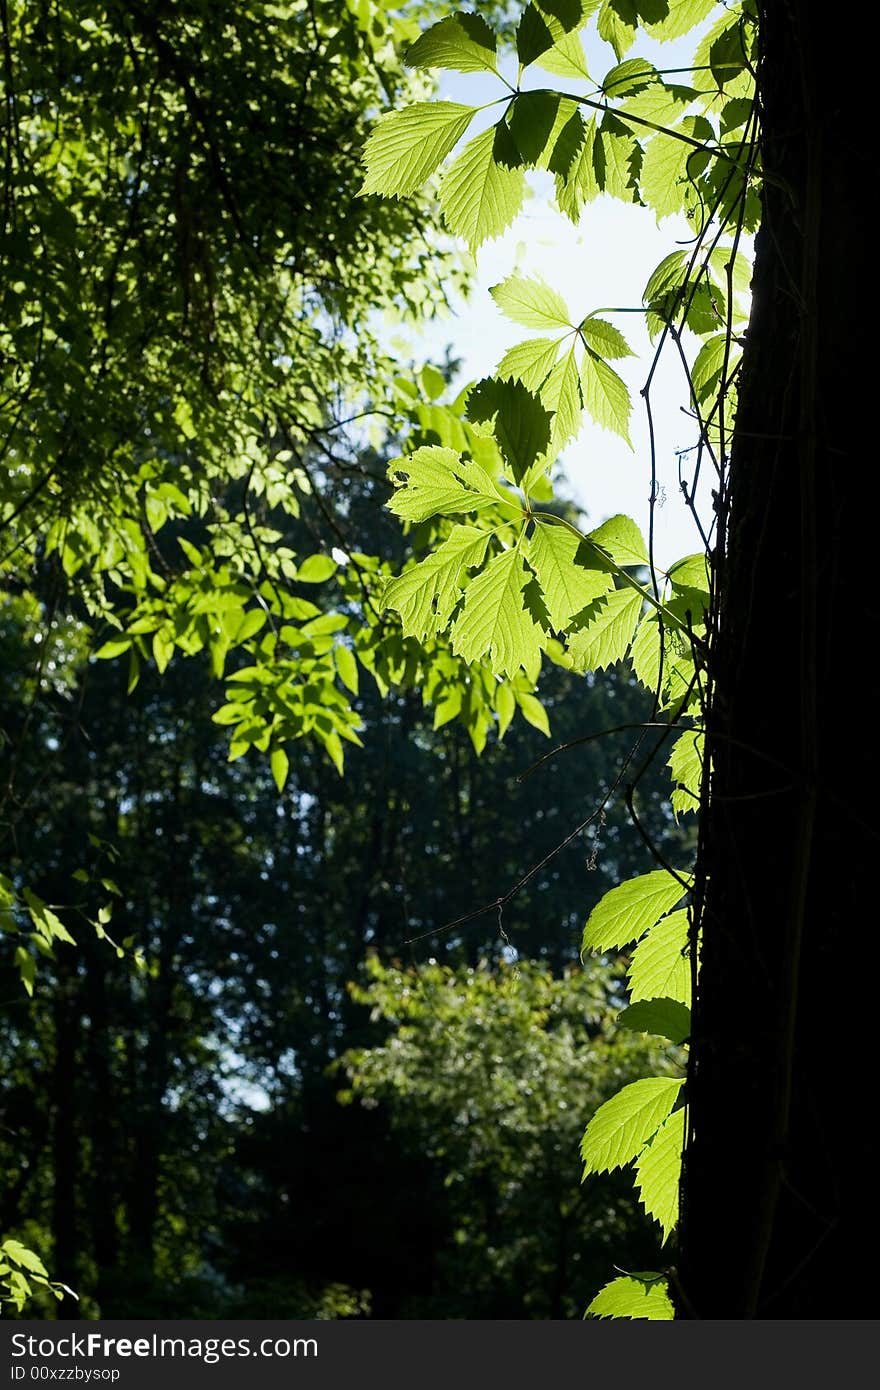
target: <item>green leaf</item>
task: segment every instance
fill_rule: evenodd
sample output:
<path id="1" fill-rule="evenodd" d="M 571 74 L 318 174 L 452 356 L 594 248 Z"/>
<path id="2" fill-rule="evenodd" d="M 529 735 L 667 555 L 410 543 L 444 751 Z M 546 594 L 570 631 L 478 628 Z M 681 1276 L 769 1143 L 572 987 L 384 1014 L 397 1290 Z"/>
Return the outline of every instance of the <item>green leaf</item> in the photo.
<path id="1" fill-rule="evenodd" d="M 638 201 L 637 177 L 641 160 L 641 148 L 632 132 L 617 118 L 608 113 L 603 119 L 596 138 L 593 155 L 595 172 L 601 190 L 624 202 Z"/>
<path id="2" fill-rule="evenodd" d="M 590 75 L 582 42 L 577 31 L 572 31 L 561 38 L 549 49 L 538 56 L 535 60 L 537 66 L 557 76 L 579 80 L 590 80 Z"/>
<path id="3" fill-rule="evenodd" d="M 442 68 L 461 72 L 496 71 L 496 36 L 484 19 L 477 13 L 462 12 L 445 18 L 423 33 L 408 50 L 405 59 L 408 66 L 419 68 Z"/>
<path id="4" fill-rule="evenodd" d="M 687 34 L 707 17 L 715 7 L 717 0 L 666 0 L 663 17 L 653 20 L 647 15 L 643 20 L 645 28 L 653 39 L 660 42 L 668 42 Z"/>
<path id="5" fill-rule="evenodd" d="M 683 1003 L 670 997 L 657 997 L 633 1002 L 618 1015 L 618 1025 L 630 1031 L 665 1037 L 675 1045 L 683 1043 L 690 1034 L 691 1018 L 690 1009 Z"/>
<path id="6" fill-rule="evenodd" d="M 633 952 L 628 973 L 630 996 L 633 1001 L 663 997 L 674 998 L 690 1008 L 691 996 L 691 964 L 687 955 L 689 935 L 689 915 L 686 909 L 668 914 L 650 928 Z"/>
<path id="7" fill-rule="evenodd" d="M 383 115 L 367 140 L 363 155 L 366 173 L 359 195 L 377 193 L 386 196 L 402 197 L 416 192 L 436 169 L 466 131 L 477 109 L 443 100 L 417 104 Z"/>
<path id="8" fill-rule="evenodd" d="M 602 91 L 613 100 L 636 93 L 659 81 L 657 73 L 651 63 L 644 59 L 634 58 L 617 64 L 608 71 L 601 84 Z"/>
<path id="9" fill-rule="evenodd" d="M 586 1309 L 586 1316 L 627 1319 L 674 1320 L 674 1309 L 668 1293 L 668 1286 L 665 1278 L 658 1275 L 654 1280 L 644 1280 L 631 1276 L 623 1276 L 612 1281 L 601 1290 Z"/>
<path id="10" fill-rule="evenodd" d="M 678 903 L 686 891 L 676 877 L 663 868 L 628 880 L 607 892 L 593 910 L 584 929 L 581 952 L 589 950 L 604 951 L 615 948 L 621 948 L 638 939 Z M 680 874 L 689 883 L 690 875 Z"/>
<path id="11" fill-rule="evenodd" d="M 585 406 L 596 422 L 602 427 L 618 434 L 633 448 L 628 427 L 631 411 L 631 402 L 626 385 L 614 370 L 592 350 L 588 348 L 581 365 L 581 384 Z"/>
<path id="12" fill-rule="evenodd" d="M 581 384 L 581 376 L 574 345 L 554 365 L 541 389 L 541 399 L 553 415 L 552 431 L 548 455 L 553 459 L 567 444 L 579 434 L 582 424 L 584 405 Z"/>
<path id="13" fill-rule="evenodd" d="M 352 650 L 348 646 L 339 645 L 334 650 L 334 656 L 337 670 L 340 678 L 345 686 L 352 694 L 357 695 L 359 687 L 359 676 L 357 660 Z"/>
<path id="14" fill-rule="evenodd" d="M 41 1259 L 32 1251 L 17 1240 L 9 1238 L 2 1243 L 0 1248 L 5 1256 L 29 1271 L 48 1279 L 47 1270 Z"/>
<path id="15" fill-rule="evenodd" d="M 599 5 L 588 0 L 543 0 L 540 5 L 531 0 L 522 14 L 516 33 L 516 46 L 520 63 L 524 66 L 534 62 L 563 39 L 565 35 L 583 27 L 586 19 Z"/>
<path id="16" fill-rule="evenodd" d="M 598 35 L 611 44 L 619 61 L 635 41 L 639 16 L 635 0 L 604 0 L 598 19 Z"/>
<path id="17" fill-rule="evenodd" d="M 575 558 L 581 543 L 580 538 L 563 526 L 539 522 L 530 541 L 529 560 L 538 577 L 553 627 L 561 633 L 566 630 L 571 618 L 608 591 L 611 582 L 608 575 L 602 571 L 587 569 L 576 563 Z"/>
<path id="18" fill-rule="evenodd" d="M 531 328 L 571 328 L 571 316 L 562 296 L 538 276 L 526 277 L 514 274 L 490 289 L 490 293 L 501 311 L 512 321 Z"/>
<path id="19" fill-rule="evenodd" d="M 685 1109 L 681 1108 L 670 1115 L 641 1154 L 636 1165 L 635 1182 L 647 1214 L 661 1225 L 664 1244 L 678 1222 L 682 1155 L 685 1138 Z"/>
<path id="20" fill-rule="evenodd" d="M 517 691 L 515 695 L 516 702 L 527 722 L 548 737 L 550 736 L 550 727 L 546 710 L 537 697 L 528 692 Z"/>
<path id="21" fill-rule="evenodd" d="M 691 590 L 700 592 L 708 597 L 710 589 L 708 560 L 705 552 L 700 552 L 694 555 L 686 557 L 672 565 L 668 571 L 669 577 L 674 587 L 679 590 Z"/>
<path id="22" fill-rule="evenodd" d="M 272 773 L 278 792 L 282 792 L 289 773 L 289 760 L 286 751 L 280 747 L 274 749 L 270 756 L 270 764 Z"/>
<path id="23" fill-rule="evenodd" d="M 503 738 L 512 720 L 516 707 L 516 701 L 513 689 L 510 685 L 501 681 L 496 688 L 494 699 L 495 710 L 498 714 L 498 735 L 499 739 Z"/>
<path id="24" fill-rule="evenodd" d="M 456 525 L 448 538 L 423 561 L 407 569 L 397 578 L 389 581 L 384 594 L 384 603 L 400 614 L 404 634 L 422 641 L 445 627 L 461 595 L 460 582 L 462 571 L 482 564 L 489 538 L 488 533 L 470 526 Z"/>
<path id="25" fill-rule="evenodd" d="M 495 375 L 500 378 L 511 378 L 521 381 L 531 392 L 537 392 L 555 364 L 561 339 L 533 338 L 518 344 L 508 350 L 496 368 Z"/>
<path id="26" fill-rule="evenodd" d="M 642 197 L 657 213 L 658 220 L 681 210 L 684 205 L 684 185 L 690 184 L 703 172 L 711 157 L 709 151 L 701 152 L 673 134 L 658 133 L 648 142 L 639 174 L 639 186 Z M 714 141 L 714 132 L 709 122 L 704 117 L 685 117 L 676 128 L 680 133 L 711 145 Z"/>
<path id="27" fill-rule="evenodd" d="M 301 583 L 320 583 L 324 582 L 337 572 L 337 563 L 329 556 L 317 553 L 307 557 L 297 569 L 296 580 Z"/>
<path id="28" fill-rule="evenodd" d="M 614 1171 L 638 1156 L 646 1143 L 656 1132 L 672 1109 L 684 1082 L 683 1078 L 649 1077 L 629 1084 L 598 1109 L 587 1127 L 581 1143 L 581 1154 L 584 1164 L 584 1174 Z"/>
<path id="29" fill-rule="evenodd" d="M 736 343 L 731 343 L 728 353 L 727 346 L 728 340 L 725 332 L 706 339 L 700 348 L 691 370 L 691 381 L 694 393 L 699 403 L 704 404 L 714 396 L 719 386 L 726 356 L 728 377 L 742 356 L 741 350 Z"/>
<path id="30" fill-rule="evenodd" d="M 638 592 L 629 588 L 621 588 L 610 592 L 597 602 L 593 610 L 588 610 L 583 627 L 569 635 L 568 649 L 576 668 L 582 670 L 600 670 L 623 659 L 628 649 L 641 612 L 642 598 Z"/>
<path id="31" fill-rule="evenodd" d="M 47 905 L 44 901 L 29 888 L 25 887 L 22 894 L 30 916 L 38 932 L 47 943 L 51 944 L 52 940 L 56 939 L 69 944 L 76 944 L 75 940 L 58 917 Z"/>
<path id="32" fill-rule="evenodd" d="M 525 176 L 521 168 L 507 166 L 496 159 L 496 148 L 500 156 L 504 153 L 504 138 L 510 138 L 506 127 L 495 126 L 475 137 L 445 173 L 440 186 L 440 202 L 446 224 L 451 232 L 464 238 L 471 250 L 475 251 L 487 240 L 499 236 L 514 220 L 520 209 L 525 191 Z"/>
<path id="33" fill-rule="evenodd" d="M 486 378 L 476 384 L 467 396 L 467 417 L 474 422 L 491 422 L 496 440 L 514 481 L 519 485 L 537 459 L 544 455 L 551 438 L 551 419 L 541 400 L 527 389 L 521 381 Z"/>
<path id="34" fill-rule="evenodd" d="M 705 738 L 702 730 L 690 729 L 684 731 L 674 744 L 671 750 L 668 762 L 674 780 L 689 793 L 692 800 L 687 808 L 697 810 L 699 803 L 699 797 L 702 781 L 704 749 Z"/>
<path id="35" fill-rule="evenodd" d="M 560 211 L 574 223 L 578 223 L 584 204 L 596 198 L 602 190 L 596 166 L 596 145 L 598 134 L 596 119 L 592 118 L 583 126 L 583 135 L 565 174 L 558 174 L 556 180 L 556 197 Z"/>
<path id="36" fill-rule="evenodd" d="M 589 316 L 580 325 L 580 333 L 589 348 L 600 357 L 616 359 L 634 355 L 622 334 L 616 327 L 602 319 Z"/>
<path id="37" fill-rule="evenodd" d="M 494 673 L 512 677 L 522 668 L 528 671 L 539 661 L 544 639 L 542 631 L 525 609 L 522 591 L 530 577 L 519 549 L 510 549 L 494 557 L 467 587 L 462 611 L 453 628 L 453 652 L 469 662 L 475 662 L 488 655 Z"/>
<path id="38" fill-rule="evenodd" d="M 432 445 L 421 447 L 411 454 L 391 462 L 388 469 L 389 480 L 399 485 L 387 505 L 390 511 L 405 520 L 419 522 L 436 515 L 454 515 L 480 511 L 490 506 L 497 506 L 502 500 L 491 477 L 474 460 L 463 460 L 454 450 Z"/>
<path id="39" fill-rule="evenodd" d="M 623 514 L 617 514 L 607 520 L 587 535 L 586 540 L 594 546 L 600 547 L 619 567 L 630 567 L 649 564 L 649 559 L 646 544 L 639 528 L 631 518 Z"/>
<path id="40" fill-rule="evenodd" d="M 112 659 L 128 651 L 131 645 L 131 638 L 121 638 L 119 639 L 112 639 L 102 645 L 94 654 L 95 658 L 101 660 Z"/>

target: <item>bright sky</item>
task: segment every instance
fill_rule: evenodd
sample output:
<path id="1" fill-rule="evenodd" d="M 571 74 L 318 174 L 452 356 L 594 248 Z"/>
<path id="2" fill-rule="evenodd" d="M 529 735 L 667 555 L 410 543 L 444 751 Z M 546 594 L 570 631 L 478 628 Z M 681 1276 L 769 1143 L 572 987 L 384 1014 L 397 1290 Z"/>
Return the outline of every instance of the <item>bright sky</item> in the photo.
<path id="1" fill-rule="evenodd" d="M 684 218 L 666 218 L 658 228 L 652 211 L 603 196 L 588 206 L 576 228 L 552 204 L 552 177 L 542 173 L 528 175 L 534 194 L 505 236 L 484 245 L 477 254 L 475 283 L 469 300 L 456 303 L 454 317 L 429 326 L 422 339 L 424 356 L 442 359 L 446 345 L 462 360 L 462 382 L 490 374 L 508 347 L 530 334 L 504 318 L 487 291 L 515 270 L 541 275 L 566 298 L 575 320 L 598 308 L 638 306 L 646 282 L 657 264 L 680 244 L 692 240 L 692 230 Z M 585 509 L 593 526 L 619 511 L 631 515 L 648 534 L 651 456 L 646 411 L 639 394 L 649 369 L 653 352 L 640 314 L 608 315 L 624 334 L 637 356 L 613 364 L 626 382 L 635 405 L 631 431 L 635 452 L 616 436 L 597 427 L 586 417 L 580 437 L 564 452 L 562 463 L 570 495 Z M 679 488 L 677 452 L 696 444 L 695 424 L 681 409 L 690 405 L 683 374 L 669 343 L 654 379 L 651 396 L 656 446 L 658 504 L 655 510 L 655 559 L 660 567 L 703 548 L 700 536 Z M 439 94 L 443 99 L 481 105 L 504 90 L 492 76 L 444 74 Z M 645 57 L 661 69 L 685 67 L 696 41 L 659 45 L 643 38 L 629 56 Z M 601 77 L 616 63 L 612 49 L 596 38 L 586 53 L 591 72 Z M 590 86 L 533 71 L 532 85 L 586 93 Z M 474 122 L 473 133 L 499 117 L 497 107 Z M 711 502 L 701 504 L 704 527 L 711 523 Z"/>

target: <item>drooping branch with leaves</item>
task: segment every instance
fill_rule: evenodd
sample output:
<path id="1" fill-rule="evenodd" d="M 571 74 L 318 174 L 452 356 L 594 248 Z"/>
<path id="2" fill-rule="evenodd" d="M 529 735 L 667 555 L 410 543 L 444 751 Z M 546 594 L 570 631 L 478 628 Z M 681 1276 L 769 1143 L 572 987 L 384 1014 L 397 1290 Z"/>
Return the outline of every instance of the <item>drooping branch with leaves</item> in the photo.
<path id="1" fill-rule="evenodd" d="M 491 290 L 498 307 L 514 322 L 542 333 L 510 349 L 490 376 L 465 396 L 466 417 L 497 446 L 493 468 L 485 447 L 420 448 L 391 463 L 392 510 L 408 524 L 434 522 L 436 540 L 425 557 L 387 586 L 384 597 L 413 638 L 448 632 L 454 654 L 488 662 L 498 681 L 497 708 L 502 719 L 507 681 L 537 678 L 543 657 L 586 673 L 626 659 L 652 695 L 660 732 L 644 731 L 648 764 L 663 751 L 669 759 L 677 814 L 697 811 L 708 785 L 703 732 L 719 544 L 723 541 L 728 455 L 749 276 L 742 235 L 755 231 L 760 209 L 754 93 L 755 14 L 749 3 L 729 7 L 710 25 L 713 0 L 685 0 L 656 8 L 613 1 L 548 0 L 523 9 L 510 53 L 480 14 L 451 14 L 422 34 L 406 56 L 412 66 L 486 74 L 487 101 L 474 107 L 437 99 L 390 111 L 366 142 L 363 193 L 406 199 L 440 170 L 439 201 L 445 225 L 474 251 L 509 227 L 521 209 L 529 170 L 551 171 L 560 212 L 577 222 L 585 203 L 602 194 L 649 206 L 659 217 L 683 212 L 694 229 L 691 244 L 666 256 L 643 289 L 643 309 L 655 349 L 642 394 L 651 424 L 651 386 L 661 350 L 677 353 L 697 434 L 691 479 L 680 478 L 703 548 L 661 572 L 653 558 L 656 478 L 651 434 L 651 527 L 647 545 L 634 521 L 619 515 L 588 534 L 551 512 L 553 462 L 579 431 L 584 413 L 629 441 L 630 393 L 611 363 L 631 350 L 605 311 L 570 305 L 538 277 L 515 274 Z M 696 915 L 680 905 L 694 885 L 690 871 L 667 864 L 657 849 L 658 870 L 613 889 L 588 919 L 582 948 L 606 953 L 630 949 L 630 1002 L 619 1025 L 683 1043 L 690 1033 L 689 1012 L 698 960 Z M 675 1227 L 686 1114 L 684 1078 L 643 1078 L 598 1109 L 581 1144 L 585 1175 L 633 1163 L 640 1199 L 667 1241 Z M 669 1260 L 655 1274 L 622 1275 L 599 1293 L 588 1311 L 595 1316 L 670 1318 Z M 640 25 L 660 43 L 702 28 L 685 84 L 641 58 L 627 58 Z M 580 33 L 595 13 L 598 33 L 618 59 L 599 81 L 591 77 Z M 702 466 L 716 473 L 716 517 L 701 519 L 695 496 Z M 535 68 L 587 87 L 582 92 L 531 86 Z M 489 114 L 495 121 L 458 149 L 473 123 Z"/>

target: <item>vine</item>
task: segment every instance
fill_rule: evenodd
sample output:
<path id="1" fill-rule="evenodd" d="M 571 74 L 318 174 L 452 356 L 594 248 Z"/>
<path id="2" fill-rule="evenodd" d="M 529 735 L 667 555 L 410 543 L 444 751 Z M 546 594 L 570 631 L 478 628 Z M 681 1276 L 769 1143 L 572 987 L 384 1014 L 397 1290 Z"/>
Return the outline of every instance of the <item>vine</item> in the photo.
<path id="1" fill-rule="evenodd" d="M 585 924 L 582 951 L 629 952 L 629 1002 L 618 1025 L 686 1045 L 697 980 L 700 887 L 688 868 L 669 865 L 641 828 L 632 798 L 640 776 L 667 746 L 675 815 L 695 814 L 708 796 L 710 759 L 704 735 L 727 509 L 727 467 L 750 276 L 742 238 L 756 229 L 760 212 L 755 83 L 756 13 L 751 0 L 726 7 L 713 24 L 714 0 L 671 0 L 661 7 L 628 0 L 534 0 L 523 9 L 515 33 L 515 81 L 505 76 L 506 45 L 478 13 L 449 15 L 422 34 L 406 54 L 410 66 L 487 74 L 505 90 L 478 107 L 435 99 L 383 115 L 366 143 L 363 195 L 407 198 L 441 169 L 438 200 L 446 227 L 473 251 L 508 228 L 521 208 L 530 169 L 553 174 L 559 211 L 576 223 L 586 203 L 603 193 L 652 208 L 659 218 L 682 211 L 693 226 L 692 241 L 666 255 L 645 286 L 641 307 L 655 348 L 641 396 L 647 413 L 651 483 L 648 540 L 632 519 L 618 515 L 586 534 L 552 512 L 551 468 L 588 416 L 627 441 L 633 401 L 612 363 L 632 353 L 626 338 L 608 317 L 632 310 L 571 308 L 539 277 L 514 274 L 490 291 L 500 310 L 516 324 L 540 332 L 508 350 L 494 372 L 463 396 L 471 442 L 422 445 L 390 464 L 391 509 L 409 528 L 430 522 L 434 544 L 384 588 L 384 604 L 398 614 L 405 637 L 448 640 L 455 657 L 489 666 L 500 733 L 513 713 L 517 681 L 535 682 L 544 658 L 585 674 L 627 659 L 635 676 L 653 695 L 653 709 L 630 760 L 653 729 L 658 736 L 625 788 L 627 804 L 659 867 L 606 893 Z M 601 1106 L 588 1124 L 581 1147 L 585 1176 L 632 1164 L 640 1200 L 668 1243 L 675 1229 L 688 1114 L 685 1074 L 640 1078 Z M 654 517 L 658 488 L 651 391 L 662 352 L 671 345 L 683 371 L 697 436 L 693 449 L 679 455 L 679 484 L 702 544 L 700 549 L 662 571 L 654 561 Z M 674 1265 L 667 1257 L 656 1272 L 622 1273 L 597 1294 L 588 1315 L 668 1320 L 673 1314 Z M 627 59 L 640 23 L 660 43 L 701 31 L 690 67 L 661 71 L 640 57 Z M 612 45 L 616 62 L 598 83 L 592 80 L 580 34 L 594 17 L 599 38 Z M 522 85 L 535 68 L 591 87 L 586 93 Z M 713 470 L 714 519 L 707 527 L 696 502 L 703 468 Z M 499 120 L 459 148 L 478 113 L 500 108 Z"/>

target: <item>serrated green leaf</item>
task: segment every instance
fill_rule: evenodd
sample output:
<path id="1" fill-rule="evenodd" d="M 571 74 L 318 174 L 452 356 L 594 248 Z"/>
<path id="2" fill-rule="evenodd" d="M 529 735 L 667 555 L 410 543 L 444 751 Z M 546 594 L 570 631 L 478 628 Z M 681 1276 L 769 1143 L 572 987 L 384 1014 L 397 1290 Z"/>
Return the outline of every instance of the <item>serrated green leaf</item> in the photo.
<path id="1" fill-rule="evenodd" d="M 697 150 L 673 134 L 659 133 L 649 140 L 642 161 L 639 177 L 639 188 L 643 200 L 656 211 L 658 220 L 681 210 L 684 200 L 683 184 L 692 182 L 703 172 L 711 157 L 710 153 Z M 704 117 L 683 117 L 676 128 L 678 132 L 705 143 L 712 142 L 714 133 L 710 124 Z"/>
<path id="2" fill-rule="evenodd" d="M 515 345 L 507 351 L 495 370 L 495 375 L 500 378 L 510 378 L 521 381 L 530 391 L 537 392 L 555 364 L 561 339 L 534 338 Z"/>
<path id="3" fill-rule="evenodd" d="M 563 297 L 538 276 L 526 277 L 514 274 L 490 289 L 490 294 L 501 311 L 509 319 L 524 326 L 534 328 L 571 328 L 571 317 Z"/>
<path id="4" fill-rule="evenodd" d="M 616 514 L 589 533 L 585 539 L 592 545 L 600 547 L 619 566 L 628 566 L 647 565 L 649 561 L 647 546 L 639 528 L 633 520 L 624 514 Z"/>
<path id="5" fill-rule="evenodd" d="M 608 591 L 611 582 L 606 572 L 588 569 L 575 563 L 575 557 L 580 547 L 580 538 L 562 526 L 539 522 L 530 541 L 529 560 L 537 574 L 550 618 L 555 629 L 561 633 L 565 631 L 571 618 Z"/>
<path id="6" fill-rule="evenodd" d="M 361 196 L 373 193 L 400 198 L 416 192 L 436 169 L 466 131 L 477 109 L 443 100 L 416 104 L 382 116 L 368 138 L 364 149 L 365 179 L 359 192 Z"/>
<path id="7" fill-rule="evenodd" d="M 682 1155 L 685 1137 L 685 1110 L 681 1108 L 670 1115 L 641 1154 L 636 1165 L 635 1183 L 647 1214 L 658 1222 L 662 1228 L 664 1245 L 678 1221 Z"/>
<path id="8" fill-rule="evenodd" d="M 622 333 L 613 325 L 603 319 L 589 316 L 581 323 L 579 331 L 589 348 L 602 358 L 618 359 L 634 355 Z"/>
<path id="9" fill-rule="evenodd" d="M 736 343 L 731 343 L 728 351 L 727 345 L 728 341 L 726 332 L 709 337 L 702 345 L 691 370 L 691 381 L 694 393 L 699 403 L 703 405 L 717 393 L 727 354 L 727 371 L 729 376 L 741 358 L 741 350 Z"/>
<path id="10" fill-rule="evenodd" d="M 51 944 L 52 940 L 56 939 L 69 944 L 76 944 L 75 940 L 58 917 L 39 896 L 26 886 L 22 894 L 32 921 L 37 931 L 47 943 Z"/>
<path id="11" fill-rule="evenodd" d="M 472 388 L 467 397 L 467 416 L 474 422 L 492 422 L 493 433 L 513 479 L 518 485 L 522 483 L 533 464 L 545 454 L 551 438 L 551 418 L 541 399 L 528 390 L 520 380 L 485 378 Z"/>
<path id="12" fill-rule="evenodd" d="M 598 27 L 599 36 L 611 44 L 619 62 L 634 42 L 638 26 L 639 16 L 636 0 L 604 0 L 599 14 Z"/>
<path id="13" fill-rule="evenodd" d="M 580 1150 L 584 1165 L 584 1174 L 614 1171 L 638 1156 L 646 1143 L 656 1132 L 672 1109 L 684 1082 L 683 1078 L 649 1077 L 629 1084 L 599 1108 L 588 1125 L 582 1140 Z"/>
<path id="14" fill-rule="evenodd" d="M 582 426 L 584 404 L 581 385 L 581 372 L 573 345 L 553 367 L 541 389 L 541 399 L 553 416 L 551 437 L 548 452 L 550 459 L 555 458 L 568 442 L 578 435 Z"/>
<path id="15" fill-rule="evenodd" d="M 600 189 L 620 201 L 633 202 L 638 201 L 638 177 L 642 156 L 641 147 L 631 130 L 615 116 L 608 114 L 603 119 L 596 138 L 593 154 L 594 169 Z"/>
<path id="16" fill-rule="evenodd" d="M 658 75 L 653 65 L 643 58 L 633 58 L 617 64 L 608 71 L 603 79 L 601 86 L 602 91 L 613 100 L 638 92 L 659 81 Z"/>
<path id="17" fill-rule="evenodd" d="M 8 1237 L 2 1244 L 0 1249 L 7 1258 L 11 1259 L 21 1267 L 45 1278 L 49 1277 L 47 1271 L 41 1259 L 32 1251 L 17 1240 Z"/>
<path id="18" fill-rule="evenodd" d="M 461 12 L 445 18 L 420 35 L 407 52 L 405 60 L 408 66 L 419 68 L 440 68 L 462 72 L 496 71 L 496 36 L 484 19 L 477 13 Z"/>
<path id="19" fill-rule="evenodd" d="M 707 17 L 715 6 L 718 0 L 665 0 L 666 13 L 660 18 L 653 20 L 647 15 L 643 20 L 646 30 L 655 41 L 668 42 L 687 34 Z"/>
<path id="20" fill-rule="evenodd" d="M 702 781 L 704 746 L 704 731 L 689 728 L 676 741 L 671 750 L 668 762 L 673 777 L 683 791 L 688 793 L 688 800 L 684 802 L 686 809 L 696 811 L 699 806 L 699 798 Z M 679 796 L 679 803 L 685 800 Z"/>
<path id="21" fill-rule="evenodd" d="M 674 1320 L 674 1308 L 669 1297 L 667 1280 L 659 1275 L 655 1280 L 647 1281 L 629 1276 L 623 1276 L 612 1281 L 601 1290 L 586 1309 L 586 1316 L 627 1319 Z"/>
<path id="22" fill-rule="evenodd" d="M 436 515 L 449 516 L 481 511 L 490 506 L 497 506 L 502 500 L 491 478 L 481 466 L 472 460 L 463 460 L 454 450 L 432 445 L 421 447 L 409 455 L 391 462 L 388 469 L 389 479 L 399 485 L 387 505 L 390 511 L 405 520 L 422 521 Z"/>
<path id="23" fill-rule="evenodd" d="M 564 35 L 549 49 L 542 53 L 534 60 L 537 66 L 554 75 L 577 80 L 590 80 L 590 74 L 587 66 L 586 57 L 580 36 L 575 30 Z"/>
<path id="24" fill-rule="evenodd" d="M 691 1002 L 691 964 L 687 955 L 689 934 L 689 913 L 685 910 L 670 913 L 652 926 L 633 952 L 628 973 L 630 996 L 633 1001 L 663 997 L 675 999 L 689 1007 Z"/>
<path id="25" fill-rule="evenodd" d="M 525 609 L 522 591 L 530 578 L 519 549 L 512 549 L 495 556 L 467 587 L 462 610 L 453 627 L 453 652 L 471 663 L 488 656 L 494 674 L 512 677 L 522 668 L 529 670 L 539 661 L 544 638 L 542 631 Z"/>
<path id="26" fill-rule="evenodd" d="M 666 1038 L 677 1046 L 690 1036 L 691 1015 L 689 1007 L 680 1001 L 669 997 L 656 997 L 651 999 L 635 1001 L 618 1015 L 618 1025 L 630 1031 L 650 1034 Z"/>
<path id="27" fill-rule="evenodd" d="M 583 628 L 571 633 L 568 642 L 568 649 L 576 669 L 587 671 L 602 669 L 623 659 L 629 647 L 641 611 L 642 599 L 638 592 L 628 587 L 610 591 L 586 613 Z"/>
<path id="28" fill-rule="evenodd" d="M 270 755 L 270 764 L 272 773 L 278 792 L 282 792 L 289 773 L 289 760 L 286 751 L 282 748 L 275 748 Z"/>
<path id="29" fill-rule="evenodd" d="M 652 693 L 657 692 L 661 669 L 660 662 L 660 626 L 655 613 L 651 612 L 642 617 L 630 650 L 630 660 L 636 677 Z"/>
<path id="30" fill-rule="evenodd" d="M 454 234 L 463 237 L 472 251 L 476 251 L 483 242 L 498 236 L 513 222 L 521 207 L 526 185 L 522 168 L 507 166 L 495 158 L 496 144 L 502 144 L 504 137 L 497 125 L 475 137 L 445 173 L 440 186 L 440 202 L 447 228 Z"/>
<path id="31" fill-rule="evenodd" d="M 584 124 L 582 137 L 565 174 L 556 174 L 556 199 L 561 212 L 574 223 L 578 223 L 584 205 L 597 197 L 602 190 L 596 167 L 596 144 L 598 131 L 595 117 Z"/>
<path id="32" fill-rule="evenodd" d="M 586 408 L 599 426 L 619 434 L 632 449 L 632 444 L 629 433 L 629 420 L 631 412 L 631 403 L 627 387 L 617 373 L 593 351 L 588 349 L 585 354 L 581 366 L 581 387 Z"/>
<path id="33" fill-rule="evenodd" d="M 488 533 L 470 526 L 456 525 L 449 537 L 424 560 L 412 566 L 388 583 L 384 595 L 384 604 L 398 612 L 405 635 L 422 641 L 445 627 L 461 595 L 460 581 L 463 571 L 482 564 L 489 538 Z"/>
<path id="34" fill-rule="evenodd" d="M 678 903 L 686 891 L 676 877 L 663 868 L 626 881 L 607 892 L 593 910 L 584 929 L 581 952 L 589 950 L 603 951 L 622 948 L 641 937 Z M 688 883 L 691 877 L 683 872 L 680 876 Z"/>
<path id="35" fill-rule="evenodd" d="M 599 5 L 588 0 L 542 0 L 540 6 L 531 0 L 522 14 L 516 32 L 516 44 L 519 61 L 524 67 L 534 62 L 563 39 L 565 35 L 582 27 L 589 16 Z"/>

